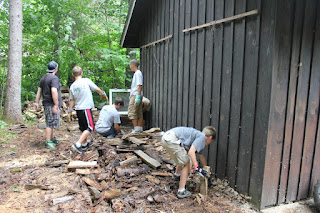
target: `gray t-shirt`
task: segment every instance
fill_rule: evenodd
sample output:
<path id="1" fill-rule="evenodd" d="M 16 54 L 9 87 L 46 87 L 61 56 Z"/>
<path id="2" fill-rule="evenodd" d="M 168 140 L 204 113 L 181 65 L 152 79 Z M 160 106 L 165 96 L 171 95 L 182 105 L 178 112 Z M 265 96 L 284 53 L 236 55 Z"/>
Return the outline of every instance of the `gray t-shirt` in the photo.
<path id="1" fill-rule="evenodd" d="M 99 118 L 95 127 L 97 132 L 99 133 L 103 133 L 109 131 L 111 127 L 114 123 L 120 124 L 121 123 L 119 111 L 118 113 L 117 109 L 113 106 L 115 105 L 105 105 L 100 112 L 100 114 Z"/>
<path id="2" fill-rule="evenodd" d="M 171 129 L 176 135 L 180 140 L 182 145 L 189 150 L 192 145 L 196 148 L 198 154 L 199 153 L 205 148 L 205 135 L 201 132 L 200 131 L 190 127 L 176 127 L 172 129 Z"/>
<path id="3" fill-rule="evenodd" d="M 73 83 L 70 88 L 70 100 L 74 100 L 75 102 L 75 109 L 78 110 L 90 109 L 94 108 L 94 104 L 93 100 L 92 91 L 96 90 L 98 88 L 96 84 L 93 83 L 90 79 L 86 78 L 80 78 Z"/>

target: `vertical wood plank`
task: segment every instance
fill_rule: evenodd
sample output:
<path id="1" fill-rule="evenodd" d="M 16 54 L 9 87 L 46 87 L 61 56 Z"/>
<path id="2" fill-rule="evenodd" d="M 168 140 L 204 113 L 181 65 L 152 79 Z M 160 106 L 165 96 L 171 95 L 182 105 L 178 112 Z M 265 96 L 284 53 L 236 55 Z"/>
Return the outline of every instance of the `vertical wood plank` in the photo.
<path id="1" fill-rule="evenodd" d="M 306 125 L 306 130 L 305 134 L 301 168 L 298 195 L 298 200 L 304 199 L 311 195 L 310 192 L 308 195 L 309 190 L 312 166 L 313 161 L 319 161 L 319 159 L 313 158 L 317 132 L 317 128 L 319 108 L 320 86 L 319 87 L 320 77 L 320 15 L 320 5 L 318 1 L 318 8 L 314 7 L 314 15 L 315 25 L 309 26 L 315 34 L 313 45 L 313 53 L 311 58 L 312 60 L 310 80 L 310 84 L 308 100 L 308 105 Z M 320 169 L 320 167 L 317 168 Z"/>
<path id="2" fill-rule="evenodd" d="M 157 63 L 156 68 L 157 66 L 156 73 L 156 89 L 155 87 L 156 102 L 155 106 L 156 110 L 156 117 L 155 126 L 158 127 L 159 127 L 159 121 L 160 111 L 159 109 L 161 104 L 159 100 L 160 100 L 160 71 L 161 63 L 162 59 L 160 55 L 160 51 L 162 43 L 160 43 L 156 45 L 156 61 Z M 155 14 L 157 18 L 157 35 L 156 40 L 158 40 L 162 38 L 161 35 L 161 29 L 160 31 L 161 25 L 161 9 L 162 1 L 158 0 L 157 3 L 157 13 Z"/>
<path id="3" fill-rule="evenodd" d="M 213 44 L 214 40 L 213 31 L 214 27 L 207 27 L 205 33 L 205 51 L 204 72 L 204 76 L 203 95 L 204 93 L 203 100 L 203 107 L 204 105 L 202 112 L 202 127 L 208 126 L 211 125 L 211 109 L 212 105 L 211 100 L 212 100 L 211 93 L 212 85 L 213 79 L 212 81 L 213 65 Z M 214 20 L 214 1 L 212 0 L 207 0 L 206 5 L 206 23 L 210 22 Z M 209 161 L 208 157 L 209 151 L 208 153 L 209 147 L 206 147 L 204 151 L 204 155 L 206 156 L 208 163 Z M 215 140 L 213 143 L 217 143 Z"/>
<path id="4" fill-rule="evenodd" d="M 277 198 L 279 181 L 281 162 L 282 152 L 284 137 L 285 118 L 289 76 L 291 39 L 292 39 L 292 25 L 293 5 L 291 4 L 291 0 L 285 0 L 277 3 L 276 20 L 274 43 L 274 53 L 271 95 L 269 130 L 267 143 L 265 168 L 264 170 L 265 176 L 263 188 L 264 194 L 262 201 L 263 205 L 273 205 L 277 203 Z M 283 11 L 287 11 L 287 13 L 283 15 Z"/>
<path id="5" fill-rule="evenodd" d="M 230 117 L 230 128 L 228 150 L 227 173 L 226 173 L 230 186 L 235 187 L 237 167 L 238 145 L 239 139 L 241 107 L 243 74 L 244 49 L 245 39 L 245 19 L 235 21 L 234 25 L 234 41 L 232 73 L 232 87 L 231 104 L 230 108 L 231 112 Z M 246 12 L 246 0 L 236 0 L 235 3 L 235 14 L 240 14 Z"/>
<path id="6" fill-rule="evenodd" d="M 167 129 L 173 128 L 172 127 L 172 98 L 175 98 L 172 96 L 173 80 L 172 82 L 173 78 L 173 45 L 174 45 L 173 41 L 171 41 L 169 47 L 169 66 L 168 71 L 169 69 L 168 80 L 168 99 L 167 118 Z M 170 26 L 169 30 L 170 34 L 173 34 L 174 31 L 173 26 L 174 28 L 173 22 L 174 24 L 174 1 L 169 1 L 170 3 L 170 21 L 169 19 Z"/>
<path id="7" fill-rule="evenodd" d="M 295 103 L 297 88 L 298 68 L 297 64 L 301 63 L 299 58 L 301 47 L 301 41 L 303 22 L 304 11 L 305 5 L 305 1 L 297 1 L 295 4 L 294 20 L 293 33 L 292 31 L 293 36 L 292 43 L 290 72 L 289 87 L 288 91 L 287 108 L 286 116 L 285 135 L 283 148 L 281 169 L 278 199 L 278 205 L 285 202 L 287 187 L 289 168 L 289 164 L 292 138 L 293 134 L 293 127 L 295 107 Z"/>
<path id="8" fill-rule="evenodd" d="M 312 170 L 312 173 L 310 185 L 310 194 L 311 196 L 314 190 L 314 187 L 317 182 L 320 178 L 320 161 L 317 159 L 320 159 L 320 112 L 318 115 L 318 119 L 317 136 L 315 146 L 314 158 Z"/>
<path id="9" fill-rule="evenodd" d="M 189 107 L 188 122 L 188 126 L 193 127 L 194 127 L 195 123 L 195 106 L 196 86 L 196 76 L 197 56 L 197 38 L 198 32 L 196 31 L 192 31 L 194 32 L 190 32 L 191 37 L 190 56 L 190 74 L 189 95 Z M 192 0 L 191 11 L 191 26 L 197 26 L 198 8 L 198 0 Z"/>
<path id="10" fill-rule="evenodd" d="M 210 106 L 203 106 L 203 97 L 204 65 L 204 53 L 205 43 L 204 45 L 205 37 L 205 29 L 200 29 L 202 30 L 198 30 L 197 45 L 197 50 L 196 48 L 197 53 L 196 74 L 196 83 L 195 104 L 195 123 L 194 127 L 199 130 L 201 131 L 202 127 L 202 112 L 203 108 L 208 107 Z M 205 16 L 206 0 L 199 0 L 198 3 L 198 15 L 197 17 L 198 21 L 198 25 L 206 23 L 205 22 Z"/>
<path id="11" fill-rule="evenodd" d="M 189 110 L 189 96 L 190 76 L 189 77 L 190 71 L 190 45 L 191 37 L 190 33 L 185 33 L 184 36 L 185 37 L 184 44 L 185 49 L 184 54 L 184 63 L 183 68 L 184 66 L 183 79 L 184 82 L 183 87 L 183 92 L 184 90 L 183 97 L 183 108 L 182 125 L 184 126 L 188 126 Z M 191 0 L 186 0 L 185 7 L 185 23 L 184 28 L 188 28 L 191 27 Z"/>
<path id="12" fill-rule="evenodd" d="M 253 17 L 246 17 L 246 28 L 245 51 L 244 71 L 243 88 L 241 119 L 241 126 L 239 146 L 238 164 L 237 179 L 236 181 L 237 189 L 240 193 L 247 193 L 249 188 L 249 181 L 251 165 L 252 150 L 254 127 L 255 116 L 256 102 L 257 80 L 258 66 L 259 48 L 259 23 L 257 20 L 257 16 Z M 258 8 L 257 1 L 253 0 L 247 0 L 247 11 L 248 11 Z"/>
<path id="13" fill-rule="evenodd" d="M 177 121 L 176 125 L 178 126 L 182 126 L 183 103 L 183 96 L 185 93 L 183 90 L 184 81 L 183 78 L 184 68 L 183 70 L 184 59 L 183 57 L 184 53 L 184 34 L 182 31 L 184 28 L 185 7 L 185 0 L 180 0 L 179 9 L 179 32 L 178 30 L 179 42 L 178 61 L 178 86 L 177 105 Z"/>
<path id="14" fill-rule="evenodd" d="M 155 126 L 156 109 L 155 105 L 156 105 L 155 85 L 156 81 L 155 78 L 156 70 L 155 51 L 155 46 L 150 46 L 150 53 L 152 65 L 151 75 L 151 79 L 150 84 L 151 82 L 150 90 L 151 88 L 150 101 L 151 99 L 153 104 L 152 117 L 152 126 Z M 152 5 L 151 12 L 152 10 L 151 17 L 151 31 L 152 29 L 151 36 L 151 42 L 156 41 L 156 20 L 156 16 L 155 15 L 157 10 L 156 6 L 155 1 L 152 1 Z"/>
<path id="15" fill-rule="evenodd" d="M 177 0 L 175 1 L 174 2 L 174 8 L 173 29 L 173 65 L 172 72 L 173 70 L 172 81 L 172 95 L 171 108 L 172 106 L 171 113 L 171 127 L 175 127 L 177 122 L 177 109 L 178 89 L 178 63 L 179 43 L 179 1 Z"/>
<path id="16" fill-rule="evenodd" d="M 171 40 L 167 41 L 165 41 L 164 60 L 164 83 L 163 104 L 162 102 L 163 110 L 163 120 L 162 129 L 164 130 L 168 130 L 167 127 L 167 117 L 168 101 L 167 96 L 168 98 L 168 68 L 169 62 L 168 64 L 169 58 L 169 46 L 171 42 Z M 165 0 L 166 7 L 165 8 L 165 35 L 169 35 L 169 29 L 170 23 L 169 24 L 170 5 L 170 0 Z"/>
<path id="17" fill-rule="evenodd" d="M 160 85 L 159 104 L 159 118 L 158 127 L 162 128 L 163 126 L 163 121 L 164 113 L 163 108 L 164 90 L 164 85 L 165 87 L 164 80 L 164 64 L 165 57 L 164 52 L 165 46 L 165 42 L 162 42 L 160 48 L 160 62 L 161 60 L 160 67 Z M 165 33 L 165 16 L 166 2 L 164 1 L 160 1 L 161 5 L 161 26 L 160 24 L 161 30 L 161 35 L 160 37 L 162 38 L 166 36 Z"/>
<path id="18" fill-rule="evenodd" d="M 312 47 L 312 43 L 314 35 L 310 26 L 314 26 L 315 18 L 314 20 L 315 15 L 314 6 L 317 3 L 313 0 L 311 0 L 306 2 L 305 14 L 303 31 L 301 52 L 300 59 L 302 64 L 299 69 L 298 90 L 297 94 L 295 116 L 293 136 L 292 145 L 291 157 L 290 162 L 289 177 L 287 193 L 287 201 L 295 201 L 297 198 L 298 187 L 300 174 L 301 159 L 303 146 L 303 142 L 305 131 L 305 121 L 307 105 L 308 89 L 311 65 Z"/>
<path id="19" fill-rule="evenodd" d="M 212 117 L 211 121 L 211 125 L 215 127 L 217 131 L 216 143 L 211 144 L 209 150 L 208 161 L 210 164 L 213 173 L 216 173 L 217 155 L 217 151 L 220 134 L 219 121 L 220 113 L 219 108 L 220 110 L 220 94 L 221 80 L 222 58 L 223 32 L 223 25 L 216 25 L 214 31 L 214 42 L 213 55 L 214 59 L 213 66 L 213 71 L 212 94 L 212 104 L 211 113 Z M 215 1 L 215 8 L 214 12 L 215 16 L 215 20 L 222 19 L 224 16 L 224 1 Z M 225 178 L 221 177 L 217 176 L 220 178 Z"/>
<path id="20" fill-rule="evenodd" d="M 232 63 L 233 47 L 233 37 L 234 29 L 233 31 L 234 22 L 226 23 L 225 22 L 223 30 L 224 30 L 222 61 L 221 87 L 221 98 L 220 109 L 219 130 L 220 128 L 219 135 L 220 135 L 218 143 L 218 147 L 217 172 L 216 172 L 219 177 L 225 177 L 226 175 L 227 160 L 228 148 L 229 137 L 230 111 L 230 107 L 231 99 L 230 101 L 231 89 Z M 234 0 L 226 0 L 224 8 L 225 17 L 229 17 L 234 15 Z"/>

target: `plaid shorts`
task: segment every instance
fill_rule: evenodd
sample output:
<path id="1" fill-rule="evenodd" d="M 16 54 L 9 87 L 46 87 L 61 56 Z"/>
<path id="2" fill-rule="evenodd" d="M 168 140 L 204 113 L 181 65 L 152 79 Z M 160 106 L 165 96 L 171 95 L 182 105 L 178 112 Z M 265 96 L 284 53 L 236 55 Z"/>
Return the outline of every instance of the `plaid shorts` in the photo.
<path id="1" fill-rule="evenodd" d="M 60 111 L 59 108 L 57 114 L 53 114 L 52 110 L 53 106 L 45 106 L 44 109 L 46 125 L 47 128 L 58 128 L 60 125 Z"/>

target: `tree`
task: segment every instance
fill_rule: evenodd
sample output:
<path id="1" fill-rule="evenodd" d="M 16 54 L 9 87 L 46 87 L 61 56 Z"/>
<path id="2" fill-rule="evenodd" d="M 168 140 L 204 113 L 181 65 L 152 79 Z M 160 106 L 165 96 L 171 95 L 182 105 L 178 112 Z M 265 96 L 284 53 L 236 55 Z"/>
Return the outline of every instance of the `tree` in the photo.
<path id="1" fill-rule="evenodd" d="M 5 110 L 5 115 L 6 119 L 15 122 L 23 120 L 21 112 L 21 84 L 22 62 L 22 0 L 10 0 L 9 5 L 9 43 L 8 66 L 7 85 L 6 89 Z"/>

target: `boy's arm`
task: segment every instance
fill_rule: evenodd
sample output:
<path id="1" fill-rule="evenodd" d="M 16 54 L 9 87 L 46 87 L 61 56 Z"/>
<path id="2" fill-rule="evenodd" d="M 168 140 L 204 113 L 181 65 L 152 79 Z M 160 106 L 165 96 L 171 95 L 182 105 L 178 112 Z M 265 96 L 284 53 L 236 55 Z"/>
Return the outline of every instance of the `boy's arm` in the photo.
<path id="1" fill-rule="evenodd" d="M 206 166 L 207 166 L 207 162 L 205 157 L 203 156 L 205 155 L 200 154 L 198 155 L 199 159 L 200 162 L 203 167 Z"/>
<path id="2" fill-rule="evenodd" d="M 138 95 L 141 95 L 142 89 L 142 85 L 139 85 L 138 88 Z"/>
<path id="3" fill-rule="evenodd" d="M 58 110 L 59 106 L 58 93 L 57 88 L 55 87 L 51 87 L 51 93 L 54 105 L 54 107 L 52 109 L 53 113 L 56 114 Z"/>
<path id="4" fill-rule="evenodd" d="M 119 134 L 121 131 L 121 130 L 118 123 L 114 123 L 114 127 Z"/>
<path id="5" fill-rule="evenodd" d="M 106 91 L 101 90 L 98 86 L 95 90 L 95 91 L 106 99 L 107 102 L 108 100 L 108 98 L 105 92 Z"/>
<path id="6" fill-rule="evenodd" d="M 68 113 L 72 112 L 72 110 L 74 105 L 74 101 L 75 100 L 71 99 L 70 98 L 69 105 Z"/>
<path id="7" fill-rule="evenodd" d="M 39 87 L 38 88 L 35 101 L 34 105 L 36 112 L 38 110 L 40 98 L 41 98 L 42 89 Z"/>
<path id="8" fill-rule="evenodd" d="M 196 148 L 192 145 L 189 150 L 188 155 L 190 156 L 191 160 L 193 166 L 198 166 L 197 160 L 196 157 L 196 153 L 195 155 L 196 151 Z"/>

